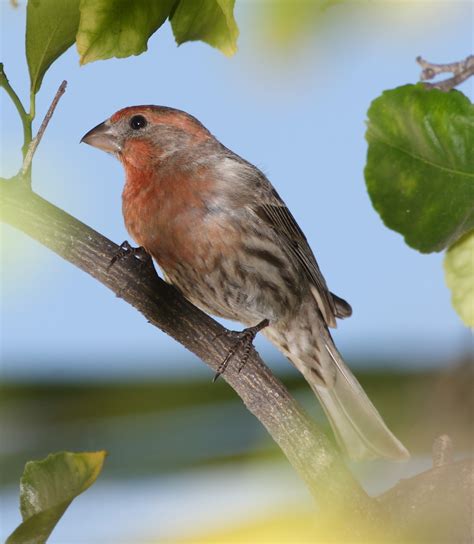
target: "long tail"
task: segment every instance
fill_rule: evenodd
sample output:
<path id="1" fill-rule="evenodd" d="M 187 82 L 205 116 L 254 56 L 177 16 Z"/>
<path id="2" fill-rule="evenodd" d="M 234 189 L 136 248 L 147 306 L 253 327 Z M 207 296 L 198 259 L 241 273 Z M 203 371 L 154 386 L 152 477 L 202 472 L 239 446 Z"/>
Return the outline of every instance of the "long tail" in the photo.
<path id="1" fill-rule="evenodd" d="M 269 338 L 287 355 L 290 360 L 303 375 L 317 396 L 330 422 L 338 442 L 353 460 L 371 459 L 379 457 L 395 460 L 406 460 L 409 456 L 409 452 L 387 427 L 382 418 L 338 352 L 328 330 L 323 326 L 319 332 L 317 348 L 304 343 L 304 351 L 288 348 L 287 335 L 281 344 L 277 331 L 270 331 Z"/>

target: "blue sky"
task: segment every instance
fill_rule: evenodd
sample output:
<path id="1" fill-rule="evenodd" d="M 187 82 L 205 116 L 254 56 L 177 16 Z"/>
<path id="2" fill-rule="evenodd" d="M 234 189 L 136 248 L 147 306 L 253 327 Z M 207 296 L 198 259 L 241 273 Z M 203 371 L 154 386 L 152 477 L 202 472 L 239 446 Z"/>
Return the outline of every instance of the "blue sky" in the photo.
<path id="1" fill-rule="evenodd" d="M 331 289 L 352 303 L 354 316 L 340 324 L 334 339 L 347 358 L 397 360 L 406 368 L 441 364 L 464 353 L 471 339 L 450 304 L 450 295 L 444 284 L 441 254 L 422 255 L 407 247 L 400 235 L 385 228 L 369 201 L 363 178 L 366 149 L 364 137 L 366 112 L 370 102 L 384 90 L 417 80 L 420 70 L 414 59 L 419 54 L 436 63 L 463 59 L 472 49 L 473 5 L 469 2 L 351 2 L 331 8 L 316 30 L 298 44 L 284 50 L 265 45 L 261 25 L 255 17 L 255 2 L 237 2 L 237 19 L 241 31 L 238 54 L 229 59 L 202 42 L 176 47 L 168 24 L 149 40 L 149 52 L 136 58 L 96 62 L 80 68 L 74 47 L 56 62 L 46 76 L 36 104 L 40 122 L 62 78 L 70 82 L 34 161 L 34 187 L 37 192 L 118 243 L 128 238 L 121 216 L 122 168 L 112 157 L 79 143 L 81 135 L 120 108 L 135 104 L 161 104 L 183 109 L 199 118 L 225 145 L 260 167 L 282 195 L 306 234 Z M 116 377 L 209 372 L 182 347 L 146 323 L 144 318 L 97 282 L 11 228 L 2 225 L 1 327 L 2 373 L 4 377 Z M 24 99 L 29 89 L 24 55 L 24 5 L 13 11 L 5 0 L 1 4 L 1 58 L 13 86 Z M 1 92 L 1 175 L 11 176 L 20 165 L 21 127 L 12 106 Z M 266 360 L 281 358 L 263 338 L 256 344 Z M 460 88 L 473 99 L 472 84 L 466 83 Z"/>

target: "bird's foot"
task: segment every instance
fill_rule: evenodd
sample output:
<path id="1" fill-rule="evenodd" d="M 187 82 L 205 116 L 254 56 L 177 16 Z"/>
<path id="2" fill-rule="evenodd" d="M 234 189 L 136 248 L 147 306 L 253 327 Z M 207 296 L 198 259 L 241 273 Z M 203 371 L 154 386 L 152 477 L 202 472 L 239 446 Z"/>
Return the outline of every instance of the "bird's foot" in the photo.
<path id="1" fill-rule="evenodd" d="M 219 366 L 213 380 L 213 384 L 226 369 L 231 359 L 242 349 L 242 354 L 238 370 L 239 374 L 247 362 L 256 334 L 269 325 L 269 320 L 264 318 L 261 322 L 254 326 L 246 328 L 241 331 L 227 331 L 224 333 L 232 337 L 236 340 L 234 345 L 228 352 L 225 358 Z"/>
<path id="2" fill-rule="evenodd" d="M 127 257 L 133 256 L 140 260 L 144 265 L 149 264 L 151 260 L 151 256 L 147 252 L 143 246 L 136 247 L 132 247 L 128 241 L 124 241 L 120 245 L 118 249 L 110 261 L 107 270 L 108 270 L 117 262 Z"/>

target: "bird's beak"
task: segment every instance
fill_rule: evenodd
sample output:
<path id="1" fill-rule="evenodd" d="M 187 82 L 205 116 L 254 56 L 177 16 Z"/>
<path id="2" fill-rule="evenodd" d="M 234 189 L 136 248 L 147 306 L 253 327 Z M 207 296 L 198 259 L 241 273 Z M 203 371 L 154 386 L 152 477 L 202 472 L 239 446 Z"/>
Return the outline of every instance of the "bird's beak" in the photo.
<path id="1" fill-rule="evenodd" d="M 105 121 L 95 127 L 84 135 L 81 140 L 81 144 L 83 142 L 100 149 L 109 153 L 115 154 L 121 151 L 121 146 L 119 141 L 108 121 Z"/>

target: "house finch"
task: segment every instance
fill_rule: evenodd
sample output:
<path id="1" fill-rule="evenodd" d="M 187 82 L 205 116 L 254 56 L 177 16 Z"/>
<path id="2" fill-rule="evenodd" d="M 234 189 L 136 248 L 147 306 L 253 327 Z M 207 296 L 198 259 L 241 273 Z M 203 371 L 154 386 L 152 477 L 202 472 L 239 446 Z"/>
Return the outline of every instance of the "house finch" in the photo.
<path id="1" fill-rule="evenodd" d="M 176 286 L 186 298 L 206 312 L 251 326 L 260 325 L 265 335 L 301 372 L 319 399 L 339 442 L 353 459 L 381 457 L 400 460 L 409 456 L 408 452 L 387 427 L 336 349 L 327 327 L 336 327 L 336 319 L 351 316 L 351 306 L 330 291 L 304 235 L 282 199 L 261 171 L 225 147 L 194 117 L 182 111 L 161 106 L 136 106 L 122 109 L 86 134 L 82 141 L 115 155 L 124 166 L 126 179 L 123 195 L 123 214 L 128 232 L 156 261 L 164 272 L 166 280 Z"/>

